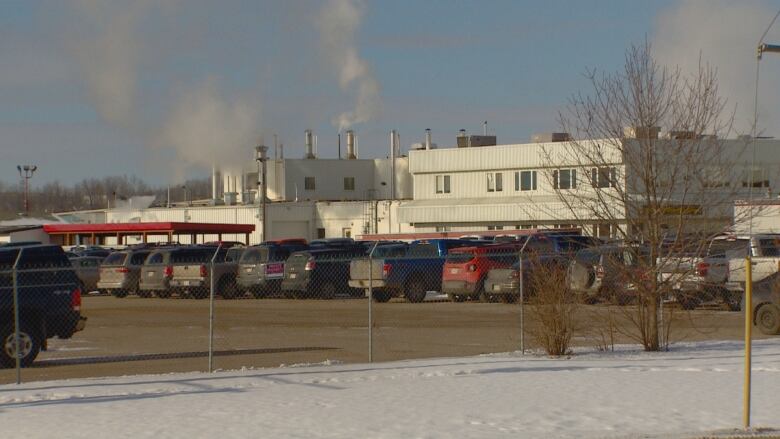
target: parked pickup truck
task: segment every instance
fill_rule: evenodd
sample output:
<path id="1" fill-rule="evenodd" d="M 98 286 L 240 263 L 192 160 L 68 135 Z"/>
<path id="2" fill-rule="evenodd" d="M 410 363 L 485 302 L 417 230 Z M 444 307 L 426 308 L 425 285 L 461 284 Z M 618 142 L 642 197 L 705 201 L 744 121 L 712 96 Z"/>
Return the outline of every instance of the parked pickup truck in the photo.
<path id="1" fill-rule="evenodd" d="M 745 259 L 750 237 L 743 235 L 725 235 L 713 238 L 699 257 L 694 254 L 676 256 L 662 256 L 659 262 L 659 280 L 669 283 L 675 299 L 685 309 L 693 309 L 704 302 L 720 302 L 725 304 L 729 310 L 736 311 L 740 310 L 741 293 L 727 287 L 731 274 L 730 260 L 735 259 Z M 754 235 L 752 245 L 753 257 L 762 257 L 774 253 L 778 250 L 771 244 L 779 235 Z"/>
<path id="2" fill-rule="evenodd" d="M 19 256 L 18 289 L 18 301 L 20 312 L 20 327 L 19 331 L 20 347 L 20 364 L 25 367 L 31 365 L 41 350 L 46 350 L 48 339 L 56 336 L 65 339 L 70 338 L 74 333 L 84 329 L 86 318 L 81 316 L 81 292 L 79 288 L 80 281 L 61 247 L 48 245 L 36 245 L 32 246 L 0 248 L 0 367 L 14 367 L 16 360 L 16 355 L 13 304 L 13 277 L 12 268 Z"/>
<path id="3" fill-rule="evenodd" d="M 171 273 L 169 284 L 171 290 L 178 292 L 180 296 L 187 296 L 199 299 L 209 297 L 211 284 L 212 268 L 212 258 L 214 262 L 213 267 L 214 284 L 216 289 L 215 294 L 227 299 L 237 298 L 240 294 L 236 281 L 236 277 L 241 248 L 235 247 L 229 248 L 204 245 L 183 247 L 172 251 L 170 258 Z"/>
<path id="4" fill-rule="evenodd" d="M 280 286 L 285 296 L 300 299 L 314 298 L 325 299 L 332 299 L 338 294 L 347 294 L 351 296 L 358 296 L 362 291 L 348 286 L 350 262 L 353 258 L 365 256 L 367 251 L 364 246 L 355 244 L 335 247 L 313 246 L 309 250 L 295 252 L 285 261 L 284 270 L 284 278 Z"/>
<path id="5" fill-rule="evenodd" d="M 294 243 L 266 243 L 246 248 L 239 262 L 237 277 L 238 288 L 250 292 L 254 297 L 259 299 L 281 291 L 281 284 L 284 277 L 285 262 L 292 252 L 304 250 L 308 247 L 303 240 L 294 240 Z"/>
<path id="6" fill-rule="evenodd" d="M 770 335 L 780 334 L 780 236 L 763 236 L 754 238 L 752 253 L 756 255 L 751 257 L 753 286 L 752 291 L 753 319 L 754 323 L 762 333 Z M 745 267 L 746 258 L 735 258 L 729 260 L 729 281 L 726 287 L 735 292 L 741 294 L 744 310 L 744 296 L 746 276 Z"/>
<path id="7" fill-rule="evenodd" d="M 456 239 L 433 239 L 415 241 L 410 244 L 388 244 L 377 247 L 373 257 L 373 299 L 378 302 L 387 302 L 393 297 L 404 296 L 408 302 L 421 303 L 425 298 L 427 291 L 442 291 L 442 271 L 446 257 L 452 249 L 470 246 L 487 245 L 487 241 L 480 241 Z M 369 261 L 367 257 L 353 260 L 350 266 L 350 286 L 368 291 L 369 281 Z"/>

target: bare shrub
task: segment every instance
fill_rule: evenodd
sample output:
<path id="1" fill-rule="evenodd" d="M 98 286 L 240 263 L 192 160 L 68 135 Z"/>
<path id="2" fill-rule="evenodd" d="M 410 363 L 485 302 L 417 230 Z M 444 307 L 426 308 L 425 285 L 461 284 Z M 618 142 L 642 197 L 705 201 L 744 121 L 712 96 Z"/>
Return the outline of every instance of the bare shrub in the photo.
<path id="1" fill-rule="evenodd" d="M 575 331 L 575 322 L 574 315 L 578 307 L 577 301 L 573 298 L 568 286 L 566 271 L 562 264 L 548 261 L 544 262 L 531 261 L 529 265 L 530 274 L 527 276 L 531 293 L 529 300 L 529 312 L 537 323 L 529 330 L 530 334 L 538 344 L 544 348 L 547 354 L 556 356 L 565 355 L 570 352 L 571 339 Z"/>

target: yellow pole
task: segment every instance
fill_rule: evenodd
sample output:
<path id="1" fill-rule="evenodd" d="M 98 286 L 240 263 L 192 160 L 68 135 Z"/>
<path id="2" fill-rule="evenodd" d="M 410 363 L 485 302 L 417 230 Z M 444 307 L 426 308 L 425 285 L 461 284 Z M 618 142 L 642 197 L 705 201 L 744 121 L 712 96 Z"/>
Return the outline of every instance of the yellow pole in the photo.
<path id="1" fill-rule="evenodd" d="M 745 291 L 745 355 L 744 378 L 743 418 L 743 427 L 747 430 L 750 426 L 751 383 L 751 371 L 752 369 L 751 362 L 753 314 L 752 305 L 752 263 L 750 254 L 746 256 Z"/>

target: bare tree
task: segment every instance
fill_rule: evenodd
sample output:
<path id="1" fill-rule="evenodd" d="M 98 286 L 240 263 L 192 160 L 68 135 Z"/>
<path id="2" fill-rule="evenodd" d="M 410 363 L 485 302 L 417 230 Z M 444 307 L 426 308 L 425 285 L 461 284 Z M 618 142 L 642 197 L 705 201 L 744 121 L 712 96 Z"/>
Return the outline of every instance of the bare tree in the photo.
<path id="1" fill-rule="evenodd" d="M 659 330 L 663 323 L 661 309 L 662 301 L 670 296 L 681 275 L 695 268 L 689 266 L 690 258 L 701 255 L 710 239 L 730 227 L 735 194 L 741 190 L 734 174 L 747 142 L 726 141 L 722 138 L 730 133 L 732 117 L 725 113 L 725 101 L 719 96 L 716 71 L 703 64 L 691 75 L 685 75 L 678 69 L 661 66 L 654 60 L 650 45 L 632 46 L 626 53 L 624 69 L 614 74 L 587 73 L 591 88 L 589 94 L 574 94 L 566 109 L 558 115 L 563 131 L 571 134 L 571 140 L 546 146 L 544 152 L 549 163 L 567 164 L 566 169 L 552 170 L 548 176 L 558 198 L 576 223 L 600 236 L 608 235 L 626 242 L 637 251 L 634 258 L 641 267 L 632 266 L 625 277 L 633 276 L 634 303 L 626 308 L 635 331 L 634 338 L 648 350 L 658 350 L 664 342 Z M 649 257 L 640 255 L 640 247 L 649 252 Z M 665 128 L 665 135 L 659 136 L 660 128 Z"/>

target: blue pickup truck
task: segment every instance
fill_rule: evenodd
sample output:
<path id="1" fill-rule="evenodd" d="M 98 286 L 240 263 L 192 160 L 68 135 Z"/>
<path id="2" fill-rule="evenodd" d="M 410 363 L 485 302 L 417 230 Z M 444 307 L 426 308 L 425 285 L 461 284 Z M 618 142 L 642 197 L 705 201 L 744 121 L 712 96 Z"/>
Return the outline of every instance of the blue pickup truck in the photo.
<path id="1" fill-rule="evenodd" d="M 445 258 L 450 249 L 467 246 L 476 246 L 491 243 L 488 241 L 453 239 L 432 239 L 415 241 L 410 244 L 385 245 L 377 248 L 373 255 L 372 276 L 369 275 L 369 259 L 366 257 L 353 260 L 350 265 L 350 287 L 368 290 L 370 276 L 373 280 L 373 299 L 378 302 L 386 302 L 395 297 L 404 296 L 408 302 L 417 303 L 424 301 L 427 291 L 441 291 L 442 273 Z"/>
<path id="2" fill-rule="evenodd" d="M 17 273 L 19 317 L 19 358 L 22 367 L 30 366 L 40 351 L 46 349 L 47 339 L 52 337 L 69 338 L 76 332 L 84 328 L 86 319 L 80 315 L 81 299 L 80 282 L 70 262 L 61 247 L 49 245 L 32 245 L 16 247 L 0 247 L 0 367 L 13 367 L 17 360 L 14 325 L 13 284 L 13 268 L 18 258 Z"/>

